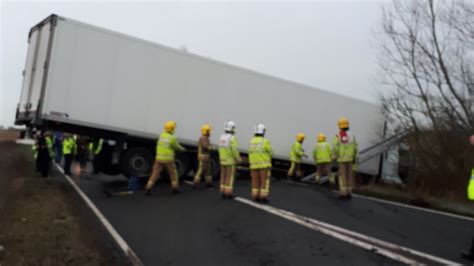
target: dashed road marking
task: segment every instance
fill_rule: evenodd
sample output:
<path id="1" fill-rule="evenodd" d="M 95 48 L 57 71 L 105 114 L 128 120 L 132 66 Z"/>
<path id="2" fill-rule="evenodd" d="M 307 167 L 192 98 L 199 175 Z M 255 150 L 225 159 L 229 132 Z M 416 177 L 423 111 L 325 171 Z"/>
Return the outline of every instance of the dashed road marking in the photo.
<path id="1" fill-rule="evenodd" d="M 461 265 L 456 262 L 447 260 L 439 257 L 418 251 L 391 243 L 371 237 L 323 222 L 315 219 L 299 215 L 292 212 L 277 208 L 272 206 L 260 204 L 244 198 L 236 197 L 235 200 L 242 203 L 262 210 L 283 218 L 332 237 L 359 247 L 376 253 L 397 261 L 407 264 L 422 264 L 424 263 L 416 260 L 410 257 L 419 257 L 424 261 L 428 260 L 435 263 L 446 265 Z M 409 258 L 394 251 L 399 251 L 411 255 Z"/>

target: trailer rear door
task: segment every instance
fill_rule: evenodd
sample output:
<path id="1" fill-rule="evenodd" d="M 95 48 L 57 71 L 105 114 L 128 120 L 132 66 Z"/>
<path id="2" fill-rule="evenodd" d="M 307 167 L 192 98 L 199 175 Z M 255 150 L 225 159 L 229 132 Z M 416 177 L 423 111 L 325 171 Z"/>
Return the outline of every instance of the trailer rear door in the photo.
<path id="1" fill-rule="evenodd" d="M 53 20 L 54 17 L 50 17 L 33 28 L 32 29 L 29 36 L 29 45 L 25 69 L 23 73 L 23 81 L 20 102 L 18 106 L 17 123 L 21 121 L 34 121 L 40 108 L 40 101 L 42 93 L 42 90 L 45 79 L 49 53 L 51 41 L 50 39 Z"/>

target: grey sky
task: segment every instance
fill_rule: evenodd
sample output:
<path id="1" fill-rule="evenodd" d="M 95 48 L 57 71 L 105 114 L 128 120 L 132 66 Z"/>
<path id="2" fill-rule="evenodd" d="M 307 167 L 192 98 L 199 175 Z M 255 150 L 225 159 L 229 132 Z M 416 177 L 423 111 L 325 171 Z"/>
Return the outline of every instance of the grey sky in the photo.
<path id="1" fill-rule="evenodd" d="M 327 2 L 297 3 L 273 3 L 269 2 L 253 3 L 183 3 L 161 2 L 120 3 L 108 2 L 44 2 L 24 3 L 3 2 L 1 8 L 1 54 L 0 125 L 12 125 L 19 98 L 27 49 L 28 29 L 52 13 L 180 49 L 184 44 L 190 52 L 232 64 L 335 92 L 375 102 L 377 84 L 374 80 L 377 68 L 375 61 L 376 50 L 372 44 L 372 35 L 380 16 L 380 1 L 346 1 L 342 2 L 328 1 Z"/>

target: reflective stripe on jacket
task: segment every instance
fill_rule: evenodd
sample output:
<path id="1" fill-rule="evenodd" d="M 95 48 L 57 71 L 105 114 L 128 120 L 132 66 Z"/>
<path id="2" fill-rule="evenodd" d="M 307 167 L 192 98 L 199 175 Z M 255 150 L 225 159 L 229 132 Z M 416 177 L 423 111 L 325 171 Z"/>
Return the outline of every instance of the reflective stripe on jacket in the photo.
<path id="1" fill-rule="evenodd" d="M 468 195 L 468 199 L 472 201 L 474 200 L 474 168 L 472 168 L 471 171 L 471 176 L 469 182 L 467 191 Z"/>
<path id="2" fill-rule="evenodd" d="M 291 149 L 290 156 L 290 161 L 294 162 L 299 163 L 302 161 L 302 156 L 304 155 L 304 151 L 300 142 L 296 141 L 295 141 Z"/>
<path id="3" fill-rule="evenodd" d="M 333 157 L 337 158 L 337 162 L 356 162 L 356 160 L 358 149 L 358 145 L 356 139 L 354 135 L 348 133 L 347 136 L 348 140 L 345 144 L 340 141 L 340 137 L 337 133 L 333 140 L 333 153 L 332 151 Z"/>
<path id="4" fill-rule="evenodd" d="M 237 140 L 235 136 L 229 133 L 225 133 L 220 137 L 219 142 L 219 150 L 218 148 L 219 154 L 220 164 L 225 166 L 234 165 L 235 165 L 238 160 L 240 160 L 240 154 L 238 150 L 238 145 Z"/>
<path id="5" fill-rule="evenodd" d="M 186 149 L 180 145 L 177 139 L 174 135 L 167 132 L 163 132 L 160 136 L 157 142 L 156 151 L 156 160 L 163 161 L 173 161 L 175 158 L 175 152 L 178 151 L 183 151 Z"/>
<path id="6" fill-rule="evenodd" d="M 103 145 L 103 141 L 105 141 L 101 138 L 100 138 L 97 144 L 97 147 L 95 147 L 94 154 L 97 155 L 101 152 Z"/>
<path id="7" fill-rule="evenodd" d="M 45 137 L 46 144 L 50 157 L 54 157 L 55 155 L 53 144 L 53 141 L 51 137 L 47 136 L 48 137 Z"/>
<path id="8" fill-rule="evenodd" d="M 264 138 L 260 136 L 257 136 L 251 139 L 249 150 L 249 157 L 250 169 L 258 169 L 271 168 L 271 158 L 273 153 L 271 144 L 269 140 Z"/>
<path id="9" fill-rule="evenodd" d="M 313 157 L 316 164 L 325 163 L 330 163 L 331 161 L 331 148 L 328 142 L 318 142 L 315 147 L 313 151 Z"/>

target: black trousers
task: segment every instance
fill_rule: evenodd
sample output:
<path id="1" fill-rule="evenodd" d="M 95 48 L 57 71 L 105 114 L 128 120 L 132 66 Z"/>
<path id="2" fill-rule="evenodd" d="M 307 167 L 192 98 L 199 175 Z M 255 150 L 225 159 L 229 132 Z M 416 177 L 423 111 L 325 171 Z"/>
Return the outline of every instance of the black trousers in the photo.
<path id="1" fill-rule="evenodd" d="M 71 170 L 72 158 L 72 154 L 64 154 L 64 171 L 66 175 L 71 175 Z"/>
<path id="2" fill-rule="evenodd" d="M 37 162 L 36 160 L 36 165 L 42 177 L 47 177 L 49 173 L 51 159 L 47 150 L 46 149 L 42 150 L 41 149 L 38 151 Z"/>
<path id="3" fill-rule="evenodd" d="M 102 162 L 103 160 L 101 155 L 99 154 L 95 154 L 93 160 L 93 173 L 96 174 L 100 173 L 102 169 Z"/>

